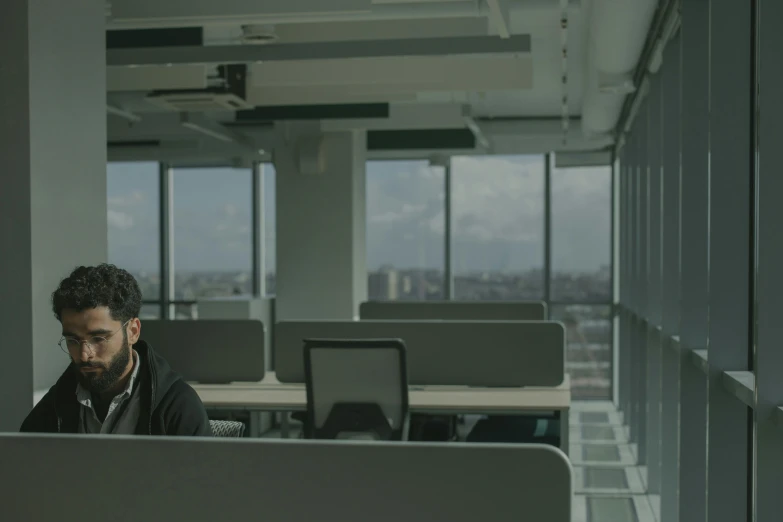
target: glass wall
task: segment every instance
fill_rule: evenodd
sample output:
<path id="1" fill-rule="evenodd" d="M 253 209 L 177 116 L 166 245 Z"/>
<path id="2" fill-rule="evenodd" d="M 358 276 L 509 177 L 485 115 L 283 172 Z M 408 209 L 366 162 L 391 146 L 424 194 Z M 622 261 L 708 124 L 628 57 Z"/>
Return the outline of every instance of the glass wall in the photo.
<path id="1" fill-rule="evenodd" d="M 261 273 L 262 267 L 253 266 L 253 234 L 256 229 L 253 222 L 253 171 L 249 168 L 240 169 L 228 168 L 161 169 L 160 164 L 152 162 L 110 163 L 107 167 L 108 230 L 109 261 L 129 270 L 137 278 L 142 290 L 144 303 L 141 312 L 143 318 L 171 318 L 188 319 L 198 317 L 195 300 L 199 298 L 254 294 L 253 273 Z M 274 294 L 275 268 L 275 171 L 271 165 L 260 166 L 263 197 L 258 203 L 263 214 L 264 233 L 259 254 L 264 263 L 266 287 L 260 289 L 268 294 Z M 167 252 L 161 251 L 161 231 L 169 228 Z M 173 267 L 170 273 L 160 271 L 163 266 Z M 161 215 L 169 216 L 166 223 L 161 223 Z M 172 293 L 162 291 L 170 286 L 174 287 Z M 169 187 L 162 195 L 161 187 Z"/>
<path id="2" fill-rule="evenodd" d="M 566 367 L 571 379 L 571 396 L 576 399 L 610 399 L 612 391 L 612 353 L 613 338 L 611 305 L 587 305 L 571 304 L 569 305 L 551 305 L 550 310 L 550 319 L 563 322 L 566 330 L 567 349 L 566 356 Z"/>
<path id="3" fill-rule="evenodd" d="M 604 167 L 553 169 L 551 176 L 551 196 L 552 258 L 550 294 L 553 302 L 611 302 L 612 281 L 611 256 L 612 169 L 608 166 Z"/>
<path id="4" fill-rule="evenodd" d="M 445 168 L 431 166 L 425 161 L 369 161 L 366 166 L 367 250 L 368 290 L 369 298 L 376 300 L 428 300 L 444 298 L 445 250 Z"/>
<path id="5" fill-rule="evenodd" d="M 366 182 L 368 295 L 373 300 L 548 300 L 552 319 L 564 321 L 568 330 L 568 368 L 571 374 L 574 398 L 611 398 L 612 388 L 612 259 L 612 168 L 547 168 L 545 155 L 453 157 L 449 168 L 415 160 L 368 161 Z M 161 308 L 161 171 L 156 163 L 110 164 L 108 177 L 110 260 L 131 269 L 144 288 L 145 317 L 197 318 L 196 302 L 198 298 L 253 294 L 253 275 L 256 270 L 265 277 L 262 292 L 275 295 L 276 253 L 275 169 L 271 164 L 261 165 L 262 198 L 258 202 L 264 229 L 258 268 L 253 266 L 253 169 L 211 168 L 163 170 L 163 175 L 170 176 L 170 246 L 173 292 Z"/>
<path id="6" fill-rule="evenodd" d="M 173 178 L 172 199 L 172 229 L 174 293 L 173 298 L 177 301 L 191 301 L 200 298 L 252 294 L 252 185 L 251 169 L 211 168 L 175 169 L 171 173 Z"/>
<path id="7" fill-rule="evenodd" d="M 552 318 L 564 322 L 567 332 L 567 350 L 566 365 L 571 378 L 572 397 L 582 399 L 611 399 L 613 367 L 612 294 L 613 287 L 612 246 L 612 168 L 608 166 L 556 169 L 553 164 L 550 181 L 551 193 L 551 263 L 549 288 Z"/>
<path id="8" fill-rule="evenodd" d="M 451 163 L 452 189 L 451 193 L 453 250 L 454 298 L 465 300 L 535 300 L 544 298 L 545 206 L 545 172 L 544 155 L 532 156 L 507 156 L 453 157 Z"/>
<path id="9" fill-rule="evenodd" d="M 547 300 L 552 319 L 563 321 L 568 331 L 567 367 L 572 379 L 572 394 L 575 399 L 612 399 L 613 346 L 612 167 L 554 169 L 546 166 L 546 155 L 529 156 L 478 156 L 452 157 L 449 171 L 442 167 L 432 167 L 422 161 L 376 161 L 367 163 L 367 211 L 369 300 L 422 299 L 496 300 Z M 444 282 L 444 273 L 452 277 L 452 292 Z M 550 267 L 545 266 L 549 248 Z M 446 225 L 452 237 L 443 233 Z"/>
<path id="10" fill-rule="evenodd" d="M 108 163 L 107 168 L 107 189 L 108 261 L 131 272 L 137 280 L 142 290 L 143 299 L 147 301 L 159 301 L 161 296 L 160 223 L 160 207 L 159 164 L 152 162 L 144 163 Z"/>

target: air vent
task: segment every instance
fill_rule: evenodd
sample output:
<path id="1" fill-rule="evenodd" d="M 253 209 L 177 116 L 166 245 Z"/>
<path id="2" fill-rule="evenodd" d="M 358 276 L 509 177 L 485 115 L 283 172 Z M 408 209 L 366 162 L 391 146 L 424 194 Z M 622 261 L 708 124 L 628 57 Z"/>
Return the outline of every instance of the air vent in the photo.
<path id="1" fill-rule="evenodd" d="M 226 92 L 216 92 L 194 91 L 192 92 L 174 92 L 154 93 L 147 96 L 146 100 L 157 106 L 167 110 L 179 112 L 193 112 L 212 111 L 219 110 L 223 111 L 227 110 L 234 111 L 250 109 L 254 107 L 235 94 Z"/>

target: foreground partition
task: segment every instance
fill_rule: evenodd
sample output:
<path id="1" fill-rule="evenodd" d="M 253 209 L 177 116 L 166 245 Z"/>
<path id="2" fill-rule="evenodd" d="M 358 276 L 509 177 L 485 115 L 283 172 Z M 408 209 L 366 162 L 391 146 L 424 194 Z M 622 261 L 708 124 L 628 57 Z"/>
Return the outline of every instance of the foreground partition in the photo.
<path id="1" fill-rule="evenodd" d="M 572 468 L 564 453 L 547 445 L 490 445 L 291 441 L 264 441 L 196 438 L 0 435 L 0 474 L 3 521 L 78 519 L 82 522 L 182 520 L 211 522 L 217 520 L 257 520 L 295 522 L 336 519 L 343 522 L 428 521 L 471 522 L 491 516 L 493 521 L 571 522 Z M 87 482 L 79 486 L 73 478 L 83 474 Z"/>
<path id="2" fill-rule="evenodd" d="M 277 323 L 275 353 L 277 378 L 282 382 L 304 382 L 303 351 L 303 340 L 308 338 L 355 339 L 400 338 L 406 343 L 409 385 L 458 385 L 508 387 L 527 386 L 559 386 L 564 380 L 565 332 L 561 323 L 547 321 L 291 321 Z"/>

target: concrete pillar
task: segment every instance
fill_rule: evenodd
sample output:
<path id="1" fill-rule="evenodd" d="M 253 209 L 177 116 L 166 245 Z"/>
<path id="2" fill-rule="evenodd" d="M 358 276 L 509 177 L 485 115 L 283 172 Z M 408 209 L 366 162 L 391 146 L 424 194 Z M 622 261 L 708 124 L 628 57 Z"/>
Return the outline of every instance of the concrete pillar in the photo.
<path id="1" fill-rule="evenodd" d="M 67 2 L 59 0 L 2 0 L 0 6 L 0 154 L 3 163 L 0 190 L 0 329 L 3 333 L 2 351 L 3 363 L 0 373 L 0 431 L 16 431 L 33 404 L 33 389 L 49 388 L 67 365 L 67 356 L 57 347 L 61 327 L 51 312 L 50 296 L 60 279 L 78 264 L 103 262 L 107 259 L 105 63 L 105 8 L 102 2 L 82 0 Z"/>
<path id="2" fill-rule="evenodd" d="M 320 319 L 325 320 L 350 320 L 357 316 L 359 304 L 367 298 L 365 180 L 366 132 L 353 131 L 289 136 L 275 149 L 277 234 L 276 320 Z"/>

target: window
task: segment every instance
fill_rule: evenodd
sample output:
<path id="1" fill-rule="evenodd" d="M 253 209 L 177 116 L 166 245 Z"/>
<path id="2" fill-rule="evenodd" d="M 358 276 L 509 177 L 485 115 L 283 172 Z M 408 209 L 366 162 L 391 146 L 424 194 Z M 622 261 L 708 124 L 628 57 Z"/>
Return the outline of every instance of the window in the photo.
<path id="1" fill-rule="evenodd" d="M 264 223 L 264 238 L 263 251 L 265 271 L 265 290 L 267 295 L 275 295 L 276 291 L 276 172 L 273 164 L 267 163 L 262 166 L 263 199 L 262 208 Z"/>
<path id="2" fill-rule="evenodd" d="M 141 308 L 139 316 L 140 320 L 149 319 L 160 319 L 161 308 L 159 304 L 144 304 Z"/>
<path id="3" fill-rule="evenodd" d="M 612 350 L 613 338 L 611 305 L 554 305 L 550 307 L 551 320 L 561 321 L 566 329 L 567 348 L 566 357 L 566 367 L 571 379 L 571 391 L 573 399 L 611 399 L 612 362 L 613 354 Z"/>
<path id="4" fill-rule="evenodd" d="M 544 186 L 545 168 L 543 156 L 485 156 L 481 157 L 452 157 L 452 213 L 454 298 L 465 300 L 534 300 L 544 298 L 544 235 L 545 199 Z"/>
<path id="5" fill-rule="evenodd" d="M 213 168 L 173 169 L 172 209 L 173 231 L 171 240 L 173 244 L 174 288 L 174 301 L 191 301 L 199 298 L 252 294 L 252 184 L 252 169 Z M 175 317 L 193 317 L 195 313 L 190 305 L 178 305 Z"/>
<path id="6" fill-rule="evenodd" d="M 159 167 L 157 163 L 108 163 L 107 168 L 107 211 L 108 233 L 108 261 L 131 272 L 137 280 L 142 290 L 143 299 L 147 301 L 160 300 L 161 292 L 160 269 L 160 205 Z"/>
<path id="7" fill-rule="evenodd" d="M 374 300 L 435 300 L 444 298 L 445 231 L 445 168 L 431 166 L 425 161 L 372 161 L 367 163 L 366 178 L 368 296 Z"/>
<path id="8" fill-rule="evenodd" d="M 611 210 L 612 172 L 610 166 L 604 167 L 553 169 L 551 176 L 552 255 L 551 278 L 551 300 L 557 302 L 610 302 L 612 297 L 611 246 Z"/>

